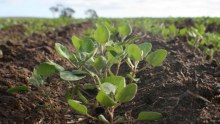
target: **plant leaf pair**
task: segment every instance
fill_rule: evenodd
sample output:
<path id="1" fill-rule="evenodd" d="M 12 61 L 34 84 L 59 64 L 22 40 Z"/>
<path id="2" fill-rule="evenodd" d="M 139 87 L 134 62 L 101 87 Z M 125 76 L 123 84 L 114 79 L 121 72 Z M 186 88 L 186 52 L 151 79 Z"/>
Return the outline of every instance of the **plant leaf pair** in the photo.
<path id="1" fill-rule="evenodd" d="M 152 46 L 151 43 L 143 43 L 139 45 L 134 44 L 130 44 L 127 49 L 128 57 L 135 61 L 140 61 L 144 59 L 148 54 L 151 50 Z"/>
<path id="2" fill-rule="evenodd" d="M 125 78 L 120 76 L 112 76 L 105 78 L 101 80 L 103 88 L 103 92 L 102 90 L 100 91 L 99 92 L 96 98 L 98 102 L 100 102 L 101 105 L 106 106 L 112 106 L 116 104 L 117 102 L 122 103 L 128 102 L 129 101 L 133 99 L 137 91 L 137 85 L 133 83 L 130 84 L 126 86 L 125 82 Z"/>

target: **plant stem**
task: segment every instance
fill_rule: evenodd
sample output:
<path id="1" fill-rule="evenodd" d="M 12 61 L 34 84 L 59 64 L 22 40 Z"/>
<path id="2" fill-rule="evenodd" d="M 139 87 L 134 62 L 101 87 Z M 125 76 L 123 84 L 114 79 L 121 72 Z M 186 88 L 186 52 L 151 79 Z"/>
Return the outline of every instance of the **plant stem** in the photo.
<path id="1" fill-rule="evenodd" d="M 88 114 L 87 117 L 88 117 L 94 120 L 97 120 L 97 118 L 92 116 Z"/>
<path id="2" fill-rule="evenodd" d="M 114 124 L 114 112 L 115 108 L 112 107 L 112 108 L 107 109 L 110 117 L 110 123 L 113 124 Z"/>
<path id="3" fill-rule="evenodd" d="M 142 71 L 146 69 L 149 65 L 146 64 L 145 66 L 137 71 L 137 73 Z"/>
<path id="4" fill-rule="evenodd" d="M 98 82 L 100 89 L 100 90 L 104 91 L 104 89 L 101 84 L 101 82 L 98 76 L 96 74 L 95 76 Z"/>
<path id="5" fill-rule="evenodd" d="M 118 75 L 121 63 L 121 60 L 117 65 L 116 76 Z"/>

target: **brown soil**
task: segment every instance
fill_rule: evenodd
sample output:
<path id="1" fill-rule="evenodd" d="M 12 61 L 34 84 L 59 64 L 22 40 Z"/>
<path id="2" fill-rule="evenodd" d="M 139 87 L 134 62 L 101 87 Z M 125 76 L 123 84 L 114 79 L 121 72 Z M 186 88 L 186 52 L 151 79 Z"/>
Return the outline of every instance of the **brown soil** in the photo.
<path id="1" fill-rule="evenodd" d="M 132 114 L 135 118 L 139 111 L 157 111 L 162 113 L 163 117 L 161 120 L 153 122 L 148 122 L 154 124 L 159 123 L 178 124 L 199 123 L 204 123 L 208 124 L 213 123 L 220 123 L 220 76 L 214 72 L 218 72 L 219 68 L 216 61 L 208 62 L 201 52 L 190 48 L 185 41 L 177 39 L 167 42 L 160 39 L 152 38 L 150 36 L 146 36 L 142 41 L 151 41 L 154 49 L 163 48 L 168 51 L 168 56 L 163 66 L 155 68 L 149 68 L 139 73 L 138 76 L 141 79 L 138 83 L 139 88 L 138 93 L 134 100 L 127 104 L 122 106 L 116 110 L 117 114 L 127 113 L 126 115 Z M 69 25 L 61 29 L 55 30 L 57 31 L 38 34 L 33 34 L 32 36 L 23 38 L 16 42 L 7 41 L 6 44 L 0 46 L 3 53 L 3 58 L 0 58 L 0 124 L 8 123 L 27 124 L 35 123 L 38 124 L 73 123 L 77 123 L 76 120 L 82 116 L 76 115 L 67 105 L 65 99 L 65 90 L 68 87 L 63 83 L 56 83 L 56 77 L 48 79 L 48 84 L 41 88 L 31 85 L 27 80 L 33 69 L 35 67 L 48 58 L 53 60 L 58 63 L 65 64 L 65 62 L 54 52 L 54 43 L 59 42 L 71 48 L 71 35 L 81 35 L 84 31 L 92 26 L 92 24 L 87 22 L 87 23 Z M 10 87 L 18 85 L 25 85 L 30 87 L 29 92 L 22 92 L 10 94 L 5 91 Z M 7 37 L 7 34 L 3 30 L 0 34 L 1 37 Z M 85 121 L 85 123 L 89 123 L 89 121 Z M 120 71 L 123 73 L 124 69 Z"/>

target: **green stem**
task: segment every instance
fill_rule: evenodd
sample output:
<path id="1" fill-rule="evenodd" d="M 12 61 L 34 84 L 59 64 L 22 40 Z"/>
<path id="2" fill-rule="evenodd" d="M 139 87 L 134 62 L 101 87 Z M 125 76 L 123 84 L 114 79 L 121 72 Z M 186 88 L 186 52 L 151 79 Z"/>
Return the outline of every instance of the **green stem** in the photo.
<path id="1" fill-rule="evenodd" d="M 97 120 L 97 118 L 92 116 L 88 114 L 87 117 L 88 117 L 94 120 Z"/>
<path id="2" fill-rule="evenodd" d="M 117 76 L 118 75 L 121 63 L 121 61 L 120 61 L 117 66 L 116 75 Z"/>
<path id="3" fill-rule="evenodd" d="M 98 76 L 96 74 L 95 76 L 97 80 L 101 91 L 104 91 L 104 88 L 102 87 L 101 82 Z"/>
<path id="4" fill-rule="evenodd" d="M 136 72 L 138 73 L 144 70 L 148 67 L 150 66 L 146 64 L 143 68 L 140 69 Z"/>

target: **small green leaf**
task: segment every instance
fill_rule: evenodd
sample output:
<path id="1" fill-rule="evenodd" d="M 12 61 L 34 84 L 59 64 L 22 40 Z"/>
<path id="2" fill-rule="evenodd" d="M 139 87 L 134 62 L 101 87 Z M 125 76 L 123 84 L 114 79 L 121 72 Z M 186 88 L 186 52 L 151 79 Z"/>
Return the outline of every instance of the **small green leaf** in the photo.
<path id="1" fill-rule="evenodd" d="M 50 60 L 48 61 L 50 62 L 45 62 L 48 63 L 46 64 L 53 65 L 57 71 L 64 71 L 65 69 L 63 67 L 56 63 Z"/>
<path id="2" fill-rule="evenodd" d="M 142 58 L 146 57 L 151 50 L 152 46 L 152 44 L 150 43 L 143 43 L 139 45 L 139 48 L 143 51 L 143 55 Z"/>
<path id="3" fill-rule="evenodd" d="M 107 83 L 102 83 L 102 87 L 103 87 L 105 93 L 108 95 L 112 93 L 115 94 L 116 90 L 116 86 L 110 83 L 109 83 L 105 82 Z"/>
<path id="4" fill-rule="evenodd" d="M 101 79 L 101 82 L 104 83 L 106 82 L 111 83 L 117 87 L 117 92 L 121 90 L 126 86 L 125 79 L 124 77 L 120 76 L 110 76 L 108 77 L 107 77 L 103 79 Z"/>
<path id="5" fill-rule="evenodd" d="M 67 59 L 68 59 L 72 58 L 70 57 L 70 53 L 68 49 L 66 47 L 59 43 L 55 43 L 55 49 L 58 53 L 59 55 Z"/>
<path id="6" fill-rule="evenodd" d="M 95 58 L 94 63 L 94 67 L 98 70 L 100 70 L 106 67 L 107 62 L 106 58 L 102 56 L 97 56 L 99 57 Z"/>
<path id="7" fill-rule="evenodd" d="M 162 118 L 162 114 L 157 112 L 140 112 L 138 115 L 138 116 L 137 120 L 140 121 L 152 121 L 157 120 L 161 118 Z"/>
<path id="8" fill-rule="evenodd" d="M 110 122 L 106 119 L 104 115 L 100 114 L 98 117 L 99 120 L 107 124 L 110 124 Z"/>
<path id="9" fill-rule="evenodd" d="M 36 68 L 37 74 L 42 76 L 46 77 L 50 76 L 55 73 L 55 69 L 57 69 L 53 66 L 55 65 L 52 65 L 46 62 L 42 63 Z"/>
<path id="10" fill-rule="evenodd" d="M 68 99 L 68 103 L 72 109 L 73 109 L 79 113 L 83 115 L 88 115 L 86 106 L 82 105 L 79 101 Z"/>
<path id="11" fill-rule="evenodd" d="M 9 93 L 12 93 L 20 91 L 27 91 L 28 89 L 28 87 L 26 86 L 17 86 L 10 88 L 6 91 Z"/>
<path id="12" fill-rule="evenodd" d="M 157 51 L 151 53 L 147 56 L 146 61 L 153 66 L 160 66 L 162 64 L 165 59 L 167 55 L 167 51 L 163 49 L 160 49 L 156 50 Z"/>
<path id="13" fill-rule="evenodd" d="M 71 71 L 63 71 L 61 72 L 60 73 L 60 78 L 67 81 L 74 81 L 79 80 L 85 77 L 85 74 L 74 71 L 70 72 Z"/>
<path id="14" fill-rule="evenodd" d="M 101 44 L 104 44 L 109 41 L 110 35 L 110 33 L 105 25 L 101 24 L 99 24 L 97 29 L 95 30 L 94 35 L 95 40 Z"/>
<path id="15" fill-rule="evenodd" d="M 78 37 L 74 36 L 72 38 L 72 42 L 73 46 L 77 49 L 75 50 L 79 50 L 79 49 L 81 45 L 80 46 L 81 42 L 81 41 Z"/>
<path id="16" fill-rule="evenodd" d="M 98 95 L 96 97 L 97 101 L 103 106 L 110 107 L 115 105 L 116 104 L 111 97 L 107 95 L 104 91 L 99 91 Z"/>
<path id="17" fill-rule="evenodd" d="M 118 25 L 118 31 L 121 36 L 123 36 L 123 37 L 128 35 L 132 33 L 132 29 L 130 25 L 131 24 L 126 23 L 122 23 Z"/>
<path id="18" fill-rule="evenodd" d="M 136 61 L 138 61 L 142 60 L 142 55 L 141 57 L 142 53 L 141 50 L 138 46 L 134 44 L 131 44 L 129 45 L 127 51 L 128 49 L 127 53 L 128 51 L 128 57 Z"/>
<path id="19" fill-rule="evenodd" d="M 132 84 L 128 84 L 125 88 L 118 92 L 117 93 L 115 96 L 116 100 L 117 100 L 122 103 L 123 103 L 127 102 L 131 100 L 135 97 L 137 90 L 137 85 L 134 83 L 130 83 Z"/>

